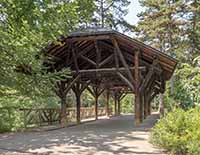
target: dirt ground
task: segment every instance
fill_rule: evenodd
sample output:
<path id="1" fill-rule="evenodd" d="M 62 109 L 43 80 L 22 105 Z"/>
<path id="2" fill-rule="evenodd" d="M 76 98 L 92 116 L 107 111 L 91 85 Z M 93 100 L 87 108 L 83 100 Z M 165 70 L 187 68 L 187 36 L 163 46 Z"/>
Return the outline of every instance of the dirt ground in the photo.
<path id="1" fill-rule="evenodd" d="M 66 128 L 59 129 L 50 131 L 32 132 L 17 133 L 9 134 L 0 134 L 0 155 L 126 155 L 164 155 L 163 151 L 159 149 L 155 148 L 148 142 L 149 132 L 158 117 L 158 114 L 154 114 L 149 117 L 138 127 L 134 127 L 134 116 L 130 115 L 125 115 L 104 119 Z"/>

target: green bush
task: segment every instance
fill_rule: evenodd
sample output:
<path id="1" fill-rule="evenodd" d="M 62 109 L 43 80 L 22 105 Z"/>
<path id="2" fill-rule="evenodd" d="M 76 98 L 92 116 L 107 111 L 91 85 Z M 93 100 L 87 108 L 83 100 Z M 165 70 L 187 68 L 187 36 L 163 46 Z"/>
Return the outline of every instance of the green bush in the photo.
<path id="1" fill-rule="evenodd" d="M 23 126 L 23 121 L 21 113 L 13 108 L 8 108 L 6 109 L 0 109 L 0 133 L 6 132 L 15 131 Z"/>
<path id="2" fill-rule="evenodd" d="M 153 144 L 157 146 L 165 149 L 168 150 L 170 154 L 175 155 L 199 155 L 200 153 L 200 107 L 197 107 L 190 110 L 186 111 L 179 109 L 174 110 L 167 115 L 167 116 L 160 119 L 151 132 L 150 141 Z"/>

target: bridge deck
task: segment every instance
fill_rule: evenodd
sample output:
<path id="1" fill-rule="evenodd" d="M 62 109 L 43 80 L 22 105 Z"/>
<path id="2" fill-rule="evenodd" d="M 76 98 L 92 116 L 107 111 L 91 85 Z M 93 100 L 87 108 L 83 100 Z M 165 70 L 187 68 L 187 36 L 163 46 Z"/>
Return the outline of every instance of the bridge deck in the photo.
<path id="1" fill-rule="evenodd" d="M 108 119 L 102 119 L 97 121 L 86 123 L 76 126 L 69 127 L 56 130 L 39 132 L 31 132 L 8 134 L 4 134 L 0 135 L 0 154 L 7 155 L 63 155 L 67 154 L 72 155 L 123 155 L 164 155 L 161 150 L 152 147 L 148 142 L 149 129 L 152 127 L 155 122 L 158 115 L 153 114 L 138 127 L 134 127 L 134 117 L 131 115 L 126 115 L 115 117 Z"/>

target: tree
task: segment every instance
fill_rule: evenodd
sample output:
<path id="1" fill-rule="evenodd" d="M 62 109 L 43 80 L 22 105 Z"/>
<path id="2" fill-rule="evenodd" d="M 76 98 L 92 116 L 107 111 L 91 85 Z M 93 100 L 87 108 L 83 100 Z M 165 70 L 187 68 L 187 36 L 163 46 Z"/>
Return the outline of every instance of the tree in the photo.
<path id="1" fill-rule="evenodd" d="M 200 41 L 200 1 L 198 0 L 188 0 L 187 3 L 188 4 L 185 10 L 185 19 L 186 17 L 188 21 L 187 28 L 187 36 L 188 34 L 187 41 L 187 49 L 186 51 L 187 57 L 185 57 L 185 60 L 190 62 L 191 65 L 193 63 L 193 59 L 197 57 L 199 55 L 200 47 L 199 43 Z"/>
<path id="2" fill-rule="evenodd" d="M 132 25 L 127 22 L 124 18 L 127 14 L 128 13 L 128 9 L 127 9 L 130 3 L 130 1 L 128 0 L 95 0 L 96 9 L 95 9 L 92 25 L 95 25 L 103 28 L 105 27 L 109 27 L 118 30 L 126 31 L 130 31 L 132 27 Z"/>
<path id="3" fill-rule="evenodd" d="M 61 35 L 66 35 L 74 29 L 80 26 L 80 24 L 90 19 L 92 13 L 93 3 L 91 0 L 84 2 L 79 0 L 71 1 L 65 1 L 61 0 L 51 1 L 47 0 L 43 1 L 33 0 L 22 0 L 14 1 L 2 0 L 0 3 L 0 47 L 1 51 L 0 60 L 0 89 L 1 95 L 28 95 L 32 97 L 41 95 L 53 95 L 51 90 L 55 80 L 58 81 L 67 77 L 69 72 L 65 70 L 63 71 L 51 73 L 47 73 L 42 64 L 43 55 L 39 54 L 43 47 L 47 46 L 49 40 L 58 44 L 57 38 Z M 82 7 L 90 6 L 89 12 Z"/>
<path id="4" fill-rule="evenodd" d="M 183 30 L 183 26 L 185 22 L 181 17 L 183 11 L 182 8 L 186 5 L 180 0 L 175 0 L 177 1 L 169 0 L 160 0 L 156 1 L 152 0 L 140 0 L 141 6 L 145 7 L 145 11 L 141 12 L 138 16 L 139 16 L 140 20 L 137 27 L 135 27 L 135 29 L 140 40 L 156 48 L 161 51 L 170 55 L 177 58 L 180 57 L 181 54 L 179 50 L 181 46 L 179 46 L 181 43 L 181 34 Z M 173 75 L 170 81 L 171 81 L 171 94 L 174 94 L 174 77 Z M 161 93 L 160 98 L 160 102 L 162 108 L 163 106 L 163 96 Z"/>
<path id="5" fill-rule="evenodd" d="M 190 66 L 191 71 L 196 70 L 194 65 L 199 63 L 193 61 L 196 56 L 199 52 L 199 47 L 197 44 L 199 37 L 198 38 L 199 32 L 198 26 L 199 20 L 199 4 L 198 0 L 190 0 L 186 1 L 178 0 L 160 0 L 156 1 L 152 0 L 140 0 L 141 5 L 145 7 L 145 11 L 139 14 L 140 20 L 138 24 L 135 28 L 136 32 L 139 37 L 139 39 L 152 46 L 162 51 L 163 52 L 168 54 L 179 59 L 180 62 L 175 76 L 176 80 L 174 85 L 174 75 L 170 81 L 171 89 L 170 93 L 172 98 L 177 101 L 183 101 L 183 95 L 181 98 L 179 94 L 185 94 L 185 98 L 187 98 L 189 104 L 191 99 L 185 86 L 188 83 L 192 88 L 191 79 L 187 77 L 183 80 L 181 74 L 179 74 L 180 68 L 183 72 L 183 66 Z M 194 74 L 190 72 L 192 77 Z M 192 99 L 193 102 L 196 101 Z"/>

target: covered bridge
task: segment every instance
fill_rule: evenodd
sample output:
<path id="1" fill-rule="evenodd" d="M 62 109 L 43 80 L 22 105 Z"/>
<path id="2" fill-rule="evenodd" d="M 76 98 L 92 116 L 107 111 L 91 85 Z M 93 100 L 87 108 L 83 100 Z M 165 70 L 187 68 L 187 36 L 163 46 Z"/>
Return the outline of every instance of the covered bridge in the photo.
<path id="1" fill-rule="evenodd" d="M 120 112 L 120 97 L 125 93 L 130 92 L 135 94 L 135 102 L 133 103 L 135 108 L 135 123 L 139 124 L 146 116 L 150 114 L 151 108 L 151 101 L 158 93 L 164 93 L 166 81 L 170 79 L 174 71 L 177 64 L 177 60 L 143 43 L 116 31 L 103 29 L 89 29 L 79 32 L 75 32 L 66 37 L 62 37 L 55 43 L 50 43 L 44 50 L 44 54 L 52 59 L 54 63 L 45 62 L 44 65 L 50 67 L 50 70 L 59 70 L 63 68 L 70 68 L 72 77 L 57 83 L 56 88 L 56 94 L 60 97 L 62 102 L 61 106 L 62 108 L 61 117 L 65 118 L 66 100 L 66 96 L 69 90 L 72 89 L 76 96 L 77 118 L 77 122 L 80 122 L 80 111 L 81 101 L 80 97 L 82 92 L 86 89 L 88 89 L 95 99 L 95 117 L 98 118 L 98 98 L 105 89 L 108 92 L 107 101 L 109 97 L 109 92 L 114 92 L 115 104 L 115 111 Z M 109 106 L 107 102 L 107 110 Z"/>

